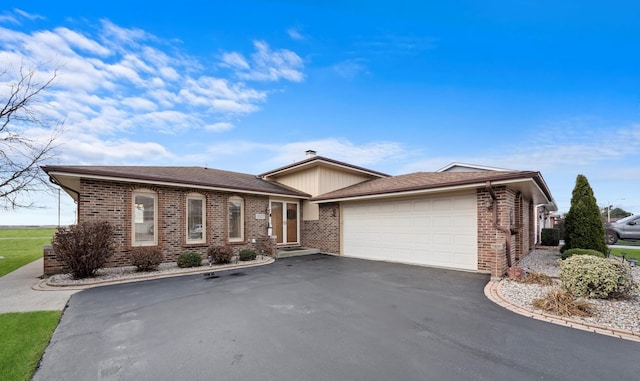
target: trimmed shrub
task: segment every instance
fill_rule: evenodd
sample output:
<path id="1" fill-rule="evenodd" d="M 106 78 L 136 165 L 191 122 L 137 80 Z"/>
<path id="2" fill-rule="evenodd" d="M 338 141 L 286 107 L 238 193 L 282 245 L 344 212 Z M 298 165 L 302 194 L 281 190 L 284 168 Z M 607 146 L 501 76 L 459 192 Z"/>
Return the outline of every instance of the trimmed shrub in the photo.
<path id="1" fill-rule="evenodd" d="M 208 248 L 207 253 L 208 256 L 211 257 L 214 264 L 226 264 L 231 263 L 233 256 L 233 249 L 229 246 L 212 246 Z"/>
<path id="2" fill-rule="evenodd" d="M 198 267 L 202 265 L 202 260 L 199 254 L 193 252 L 185 253 L 178 256 L 177 263 L 178 267 L 183 268 Z"/>
<path id="3" fill-rule="evenodd" d="M 562 287 L 576 296 L 582 297 L 603 299 L 614 298 L 621 298 L 630 296 L 638 287 L 632 276 L 631 269 L 629 265 L 616 260 L 587 255 L 576 255 L 560 263 L 560 278 L 562 283 Z"/>
<path id="4" fill-rule="evenodd" d="M 560 233 L 559 229 L 545 228 L 544 227 L 541 231 L 541 244 L 545 246 L 558 246 L 559 244 L 560 237 Z"/>
<path id="5" fill-rule="evenodd" d="M 132 264 L 137 267 L 137 271 L 152 271 L 157 270 L 160 263 L 162 263 L 164 256 L 159 248 L 155 247 L 136 247 L 131 250 L 130 257 Z"/>
<path id="6" fill-rule="evenodd" d="M 257 255 L 255 251 L 247 249 L 246 249 L 239 251 L 239 260 L 242 261 L 246 261 L 255 260 Z"/>
<path id="7" fill-rule="evenodd" d="M 561 259 L 566 259 L 572 256 L 577 255 L 590 255 L 602 258 L 606 258 L 605 254 L 595 250 L 587 249 L 576 248 L 572 249 L 566 250 L 561 253 Z"/>
<path id="8" fill-rule="evenodd" d="M 64 265 L 74 278 L 78 279 L 94 276 L 96 271 L 104 266 L 109 257 L 113 254 L 115 250 L 113 236 L 113 226 L 106 221 L 90 221 L 71 226 L 67 229 L 63 228 L 58 228 L 52 240 L 52 247 L 56 254 L 56 259 Z"/>

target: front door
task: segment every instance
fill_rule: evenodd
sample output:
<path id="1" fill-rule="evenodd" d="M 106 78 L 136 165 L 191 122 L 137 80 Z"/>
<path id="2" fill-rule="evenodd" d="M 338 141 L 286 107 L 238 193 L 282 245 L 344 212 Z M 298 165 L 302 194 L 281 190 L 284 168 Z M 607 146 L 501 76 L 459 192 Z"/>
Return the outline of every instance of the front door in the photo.
<path id="1" fill-rule="evenodd" d="M 271 218 L 272 234 L 276 236 L 276 240 L 277 244 L 291 244 L 298 243 L 298 231 L 299 227 L 298 220 L 298 213 L 299 207 L 297 202 L 271 201 Z"/>

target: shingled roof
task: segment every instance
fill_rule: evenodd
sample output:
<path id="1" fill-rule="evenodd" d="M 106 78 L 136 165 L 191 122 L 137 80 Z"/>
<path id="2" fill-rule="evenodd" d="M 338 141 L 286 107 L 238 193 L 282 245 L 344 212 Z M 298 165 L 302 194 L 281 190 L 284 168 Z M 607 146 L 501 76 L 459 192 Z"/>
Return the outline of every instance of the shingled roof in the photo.
<path id="1" fill-rule="evenodd" d="M 520 181 L 533 181 L 538 187 L 540 192 L 548 201 L 552 200 L 551 193 L 539 172 L 523 171 L 489 171 L 485 172 L 418 172 L 409 174 L 371 180 L 317 196 L 311 199 L 311 201 L 325 202 L 373 196 L 381 196 L 395 194 L 410 193 L 416 191 L 446 189 L 458 187 L 465 188 L 484 186 L 487 181 L 504 183 Z"/>
<path id="2" fill-rule="evenodd" d="M 137 183 L 144 183 L 163 184 L 178 186 L 189 186 L 193 187 L 266 194 L 272 194 L 306 198 L 310 197 L 310 195 L 274 182 L 267 181 L 254 175 L 201 167 L 144 166 L 59 166 L 53 165 L 41 167 L 45 172 L 51 176 L 56 178 L 60 176 L 118 180 Z"/>

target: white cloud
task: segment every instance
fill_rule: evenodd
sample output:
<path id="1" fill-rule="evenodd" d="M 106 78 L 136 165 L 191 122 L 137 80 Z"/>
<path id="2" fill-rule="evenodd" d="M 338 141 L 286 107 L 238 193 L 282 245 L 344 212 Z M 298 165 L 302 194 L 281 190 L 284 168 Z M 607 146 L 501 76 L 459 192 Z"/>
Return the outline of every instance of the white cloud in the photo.
<path id="1" fill-rule="evenodd" d="M 230 130 L 234 128 L 234 124 L 227 122 L 217 122 L 212 124 L 204 126 L 204 129 L 208 131 L 215 132 L 221 132 Z"/>
<path id="2" fill-rule="evenodd" d="M 0 17 L 0 23 L 7 23 L 19 25 L 21 23 L 20 22 L 15 16 L 8 14 L 1 14 Z"/>
<path id="3" fill-rule="evenodd" d="M 333 65 L 332 70 L 340 76 L 346 79 L 352 79 L 356 77 L 361 74 L 368 74 L 367 67 L 360 62 L 364 61 L 360 59 L 349 59 Z"/>
<path id="4" fill-rule="evenodd" d="M 13 11 L 22 17 L 27 19 L 32 20 L 44 19 L 44 17 L 36 14 L 32 14 L 17 8 L 14 8 Z"/>
<path id="5" fill-rule="evenodd" d="M 63 141 L 63 149 L 59 159 L 64 163 L 103 165 L 117 163 L 121 164 L 142 163 L 152 164 L 165 163 L 174 156 L 163 146 L 157 143 L 151 142 L 136 142 L 125 139 L 103 140 L 91 135 L 81 134 L 76 136 L 71 140 Z"/>
<path id="6" fill-rule="evenodd" d="M 292 28 L 287 29 L 287 33 L 291 39 L 296 40 L 304 40 L 305 38 L 305 36 L 297 29 L 299 28 L 290 27 Z"/>
<path id="7" fill-rule="evenodd" d="M 223 54 L 221 66 L 233 69 L 238 77 L 245 80 L 262 81 L 278 81 L 282 79 L 294 82 L 301 82 L 304 78 L 303 72 L 301 71 L 304 65 L 302 59 L 294 52 L 286 49 L 272 50 L 266 42 L 262 41 L 254 41 L 255 52 L 251 56 L 251 63 L 242 54 L 235 52 L 227 53 Z"/>
<path id="8" fill-rule="evenodd" d="M 115 49 L 125 51 L 123 50 L 135 47 L 140 47 L 143 42 L 149 40 L 155 40 L 155 37 L 141 29 L 135 28 L 124 28 L 117 25 L 108 20 L 102 20 L 102 34 L 101 38 L 105 44 Z"/>
<path id="9" fill-rule="evenodd" d="M 86 37 L 81 34 L 71 30 L 67 28 L 62 27 L 60 28 L 56 28 L 55 32 L 71 45 L 71 47 L 76 47 L 80 49 L 90 53 L 95 54 L 102 56 L 107 56 L 111 54 L 110 50 L 104 47 L 97 42 Z"/>
<path id="10" fill-rule="evenodd" d="M 85 25 L 83 29 L 77 27 L 59 26 L 49 29 L 39 29 L 0 27 L 0 61 L 8 64 L 14 80 L 21 65 L 28 69 L 37 67 L 38 80 L 48 80 L 56 70 L 56 78 L 35 109 L 48 119 L 64 120 L 67 133 L 74 138 L 74 143 L 65 146 L 65 156 L 71 164 L 75 162 L 72 153 L 77 153 L 78 160 L 87 161 L 93 153 L 97 161 L 106 160 L 127 161 L 127 155 L 134 159 L 142 157 L 135 152 L 149 152 L 160 157 L 166 157 L 168 150 L 155 142 L 159 136 L 152 133 L 132 140 L 146 140 L 150 142 L 132 142 L 131 137 L 141 132 L 159 132 L 165 134 L 180 134 L 192 129 L 222 132 L 233 129 L 233 124 L 221 121 L 229 116 L 256 112 L 266 100 L 270 90 L 266 88 L 257 89 L 238 79 L 212 76 L 205 68 L 212 66 L 178 50 L 174 41 L 163 40 L 141 29 L 121 27 L 108 20 L 102 20 L 96 25 Z M 226 53 L 219 63 L 241 73 L 237 78 L 267 81 L 285 80 L 298 81 L 303 78 L 302 61 L 294 52 L 287 50 L 271 50 L 265 42 L 255 42 L 256 51 L 248 63 L 239 53 Z M 37 21 L 40 17 L 16 10 L 5 14 L 18 20 L 26 18 Z M 107 153 L 114 147 L 118 153 Z"/>
<path id="11" fill-rule="evenodd" d="M 305 152 L 310 149 L 317 151 L 318 155 L 323 156 L 357 165 L 368 166 L 382 163 L 389 160 L 396 159 L 405 154 L 402 145 L 396 142 L 369 142 L 361 144 L 354 143 L 346 139 L 333 138 L 285 143 L 263 143 L 252 141 L 223 141 L 210 145 L 207 150 L 213 158 L 229 155 L 236 155 L 248 153 L 255 151 L 259 152 L 262 158 L 265 152 L 270 152 L 269 159 L 260 162 L 261 170 L 267 170 L 305 159 Z"/>
<path id="12" fill-rule="evenodd" d="M 224 53 L 222 57 L 222 63 L 227 66 L 233 68 L 237 70 L 249 70 L 250 66 L 244 57 L 240 54 L 236 52 L 229 53 Z"/>

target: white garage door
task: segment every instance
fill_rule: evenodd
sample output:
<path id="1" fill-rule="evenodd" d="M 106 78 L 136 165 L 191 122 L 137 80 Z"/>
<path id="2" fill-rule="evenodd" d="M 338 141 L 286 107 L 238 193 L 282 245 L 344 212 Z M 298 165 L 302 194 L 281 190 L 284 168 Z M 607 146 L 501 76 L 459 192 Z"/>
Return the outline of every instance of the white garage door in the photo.
<path id="1" fill-rule="evenodd" d="M 477 270 L 477 211 L 475 194 L 441 197 L 430 197 L 408 200 L 390 200 L 371 202 L 343 203 L 343 246 L 342 255 L 350 257 L 471 270 Z"/>

